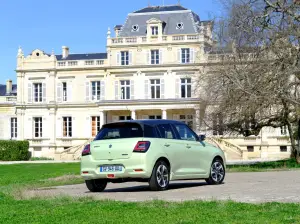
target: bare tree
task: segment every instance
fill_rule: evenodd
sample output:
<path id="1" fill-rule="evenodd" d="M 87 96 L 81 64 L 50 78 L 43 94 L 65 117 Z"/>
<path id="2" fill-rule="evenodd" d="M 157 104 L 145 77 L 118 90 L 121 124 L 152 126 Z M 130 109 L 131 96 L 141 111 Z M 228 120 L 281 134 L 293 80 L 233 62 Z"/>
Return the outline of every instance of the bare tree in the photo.
<path id="1" fill-rule="evenodd" d="M 221 20 L 214 22 L 214 34 L 216 45 L 211 48 L 208 53 L 210 62 L 199 80 L 199 87 L 206 97 L 203 101 L 207 105 L 214 105 L 211 111 L 207 110 L 205 119 L 210 119 L 214 114 L 219 114 L 223 119 L 222 127 L 226 131 L 248 135 L 257 135 L 263 127 L 270 126 L 275 128 L 284 126 L 288 128 L 292 149 L 292 156 L 300 162 L 299 153 L 296 146 L 294 134 L 294 126 L 299 118 L 300 100 L 299 96 L 300 78 L 300 5 L 291 0 L 234 0 L 223 2 L 226 17 Z"/>

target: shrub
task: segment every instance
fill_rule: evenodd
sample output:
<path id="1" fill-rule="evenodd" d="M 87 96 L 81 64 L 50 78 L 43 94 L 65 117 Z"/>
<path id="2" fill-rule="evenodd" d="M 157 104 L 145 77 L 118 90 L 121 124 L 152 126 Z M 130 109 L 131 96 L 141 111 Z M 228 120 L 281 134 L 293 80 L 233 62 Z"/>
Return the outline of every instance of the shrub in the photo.
<path id="1" fill-rule="evenodd" d="M 0 161 L 22 161 L 29 160 L 30 157 L 29 152 L 29 142 L 27 141 L 22 141 L 4 140 L 0 140 Z"/>

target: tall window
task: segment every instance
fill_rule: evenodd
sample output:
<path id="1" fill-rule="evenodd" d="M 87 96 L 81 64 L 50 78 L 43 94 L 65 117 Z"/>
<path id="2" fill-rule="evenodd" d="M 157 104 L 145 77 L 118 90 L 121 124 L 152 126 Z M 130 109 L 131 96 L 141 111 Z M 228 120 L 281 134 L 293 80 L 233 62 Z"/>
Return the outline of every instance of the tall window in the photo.
<path id="1" fill-rule="evenodd" d="M 42 102 L 42 83 L 34 83 L 33 86 L 34 98 L 34 102 Z"/>
<path id="2" fill-rule="evenodd" d="M 181 97 L 184 98 L 190 98 L 191 96 L 191 78 L 184 78 L 182 79 L 181 80 Z"/>
<path id="3" fill-rule="evenodd" d="M 179 115 L 179 120 L 183 122 L 187 125 L 192 129 L 193 129 L 193 115 L 187 115 L 189 114 L 185 115 L 185 114 L 183 115 Z"/>
<path id="4" fill-rule="evenodd" d="M 100 125 L 100 116 L 93 116 L 92 119 L 92 137 L 95 137 L 100 130 L 101 126 Z"/>
<path id="5" fill-rule="evenodd" d="M 155 80 L 150 80 L 151 97 L 153 99 L 159 99 L 161 94 L 160 93 L 160 79 L 153 79 Z"/>
<path id="6" fill-rule="evenodd" d="M 13 139 L 17 138 L 17 118 L 11 118 L 11 138 Z"/>
<path id="7" fill-rule="evenodd" d="M 62 93 L 63 101 L 67 101 L 67 84 L 68 83 L 64 82 L 62 84 Z"/>
<path id="8" fill-rule="evenodd" d="M 100 100 L 100 95 L 101 91 L 100 87 L 101 89 L 101 82 L 99 81 L 92 81 L 92 100 Z"/>
<path id="9" fill-rule="evenodd" d="M 182 49 L 181 50 L 181 59 L 182 63 L 190 63 L 190 49 L 188 48 L 184 48 Z"/>
<path id="10" fill-rule="evenodd" d="M 281 134 L 282 135 L 287 135 L 287 127 L 286 126 L 282 126 L 281 128 L 280 126 Z"/>
<path id="11" fill-rule="evenodd" d="M 121 94 L 121 99 L 130 99 L 130 80 L 122 80 L 121 82 L 120 80 Z"/>
<path id="12" fill-rule="evenodd" d="M 152 26 L 151 29 L 152 31 L 152 35 L 158 35 L 158 26 Z"/>
<path id="13" fill-rule="evenodd" d="M 63 137 L 72 137 L 72 117 L 63 117 Z"/>
<path id="14" fill-rule="evenodd" d="M 151 64 L 159 64 L 159 50 L 151 50 Z"/>
<path id="15" fill-rule="evenodd" d="M 121 51 L 121 65 L 129 65 L 129 52 L 127 51 Z"/>
<path id="16" fill-rule="evenodd" d="M 37 117 L 35 118 L 34 119 L 34 137 L 37 138 L 41 138 L 42 136 L 43 127 L 42 126 L 42 117 Z"/>

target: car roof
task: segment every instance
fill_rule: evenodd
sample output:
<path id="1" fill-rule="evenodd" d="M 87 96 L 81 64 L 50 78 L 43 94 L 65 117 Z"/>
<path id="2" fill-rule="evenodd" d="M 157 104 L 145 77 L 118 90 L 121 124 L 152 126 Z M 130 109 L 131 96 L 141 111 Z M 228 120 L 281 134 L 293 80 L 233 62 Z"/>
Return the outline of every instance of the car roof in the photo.
<path id="1" fill-rule="evenodd" d="M 155 126 L 161 124 L 184 124 L 183 122 L 174 120 L 162 119 L 143 119 L 139 120 L 128 120 L 113 122 L 107 124 L 124 123 L 133 123 L 144 124 L 152 126 Z"/>

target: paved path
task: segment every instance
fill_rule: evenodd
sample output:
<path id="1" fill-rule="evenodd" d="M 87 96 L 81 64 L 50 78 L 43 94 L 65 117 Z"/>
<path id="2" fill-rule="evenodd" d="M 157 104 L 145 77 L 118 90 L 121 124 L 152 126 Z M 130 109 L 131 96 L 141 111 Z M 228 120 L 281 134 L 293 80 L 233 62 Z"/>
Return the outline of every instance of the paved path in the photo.
<path id="1" fill-rule="evenodd" d="M 188 181 L 172 182 L 168 191 L 158 192 L 149 191 L 147 183 L 137 183 L 109 184 L 105 192 L 97 193 L 93 193 L 89 192 L 84 184 L 67 186 L 63 186 L 46 189 L 42 189 L 26 192 L 28 198 L 34 196 L 51 197 L 49 196 L 67 195 L 77 197 L 92 197 L 96 199 L 107 199 L 125 201 L 143 201 L 156 199 L 170 201 L 199 200 L 225 200 L 229 199 L 240 202 L 247 202 L 254 203 L 278 201 L 279 202 L 295 202 L 300 203 L 300 171 L 282 171 L 278 172 L 268 172 L 246 173 L 228 173 L 225 179 L 225 184 L 214 186 L 210 186 L 201 180 L 199 181 Z"/>

